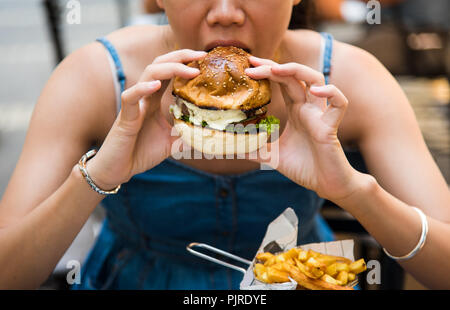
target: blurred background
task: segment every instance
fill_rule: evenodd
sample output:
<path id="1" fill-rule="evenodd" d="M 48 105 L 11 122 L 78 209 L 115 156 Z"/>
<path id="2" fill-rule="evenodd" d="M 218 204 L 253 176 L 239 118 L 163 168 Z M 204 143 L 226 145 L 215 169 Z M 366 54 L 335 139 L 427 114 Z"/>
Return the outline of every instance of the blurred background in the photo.
<path id="1" fill-rule="evenodd" d="M 450 89 L 449 85 L 450 69 L 450 0 L 387 0 L 378 2 L 351 0 L 310 0 L 314 13 L 308 20 L 310 28 L 330 32 L 337 39 L 360 47 L 374 54 L 390 71 L 397 79 L 411 102 L 426 142 L 449 185 L 450 181 Z M 0 197 L 2 196 L 20 154 L 31 114 L 42 89 L 56 65 L 68 54 L 95 39 L 127 25 L 152 23 L 157 24 L 167 23 L 164 13 L 160 11 L 153 0 L 0 0 Z M 381 284 L 368 285 L 362 278 L 361 285 L 362 289 L 419 289 L 423 287 L 407 274 L 394 262 L 386 257 L 379 246 L 351 216 L 327 201 L 322 212 L 338 238 L 354 238 L 357 242 L 355 257 L 380 260 L 382 267 Z M 100 205 L 92 215 L 47 281 L 40 289 L 67 289 L 66 275 L 68 270 L 65 266 L 69 260 L 76 259 L 82 263 L 89 249 L 97 236 L 104 213 Z M 348 150 L 347 155 L 351 163 L 361 171 L 365 170 L 364 162 L 357 150 Z M 304 24 L 303 8 L 299 5 L 290 27 L 294 29 Z M 79 22 L 71 14 L 78 9 L 81 14 Z M 375 15 L 378 9 L 380 3 L 379 15 Z"/>

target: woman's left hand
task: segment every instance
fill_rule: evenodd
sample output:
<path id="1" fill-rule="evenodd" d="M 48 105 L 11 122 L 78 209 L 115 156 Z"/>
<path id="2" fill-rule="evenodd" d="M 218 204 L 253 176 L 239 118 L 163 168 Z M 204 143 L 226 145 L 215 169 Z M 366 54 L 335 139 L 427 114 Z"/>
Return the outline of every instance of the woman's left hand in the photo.
<path id="1" fill-rule="evenodd" d="M 272 61 L 251 56 L 249 61 L 256 67 L 247 69 L 246 74 L 250 77 L 256 79 L 268 79 L 279 84 L 285 101 L 288 117 L 286 126 L 278 141 L 279 145 L 279 154 L 271 154 L 271 156 L 279 156 L 277 170 L 298 184 L 314 191 L 320 196 L 331 201 L 338 201 L 352 194 L 359 187 L 358 178 L 361 174 L 350 165 L 344 153 L 337 135 L 338 129 L 349 102 L 339 89 L 332 85 L 325 85 L 323 74 L 308 67 L 297 63 L 278 64 Z M 327 98 L 329 103 L 327 107 Z"/>

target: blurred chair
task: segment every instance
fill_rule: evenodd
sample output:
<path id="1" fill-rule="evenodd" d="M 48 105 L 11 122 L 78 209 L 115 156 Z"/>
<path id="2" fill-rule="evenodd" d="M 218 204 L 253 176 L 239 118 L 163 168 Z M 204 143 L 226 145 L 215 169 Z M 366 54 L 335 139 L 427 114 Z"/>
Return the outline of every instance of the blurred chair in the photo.
<path id="1" fill-rule="evenodd" d="M 63 17 L 66 8 L 65 6 L 67 1 L 53 0 L 41 0 L 42 5 L 44 9 L 47 27 L 49 32 L 50 39 L 53 46 L 55 62 L 55 66 L 56 65 L 63 60 L 66 55 L 65 53 L 64 36 L 62 29 Z M 119 27 L 123 27 L 127 26 L 130 15 L 130 5 L 129 0 L 115 0 L 118 10 L 119 23 Z"/>
<path id="2" fill-rule="evenodd" d="M 408 75 L 424 77 L 431 77 L 444 76 L 448 78 L 450 74 L 450 41 L 449 37 L 450 25 L 450 1 L 446 0 L 381 0 L 381 24 L 370 24 L 366 22 L 368 10 L 374 8 L 366 5 L 367 0 L 315 0 L 316 12 L 316 22 L 319 26 L 324 23 L 343 24 L 347 23 L 359 28 L 364 33 L 357 41 L 347 42 L 360 47 L 372 53 L 395 75 Z M 387 50 L 385 46 L 391 47 Z"/>
<path id="3" fill-rule="evenodd" d="M 450 42 L 449 38 L 450 24 L 450 0 L 435 0 L 431 2 L 426 0 L 404 0 L 381 9 L 381 25 L 374 25 L 364 24 L 367 33 L 362 40 L 354 44 L 372 53 L 395 75 L 408 75 L 431 78 L 441 76 L 450 77 Z M 390 46 L 390 49 L 385 49 L 385 46 Z"/>
<path id="4" fill-rule="evenodd" d="M 40 0 L 43 6 L 45 11 L 45 16 L 47 21 L 47 25 L 49 32 L 51 41 L 53 46 L 54 52 L 55 63 L 57 64 L 62 61 L 65 56 L 64 48 L 63 44 L 61 26 L 62 12 L 62 8 L 59 0 Z"/>
<path id="5" fill-rule="evenodd" d="M 409 0 L 392 8 L 393 12 L 393 20 L 397 22 L 403 38 L 406 42 L 408 47 L 406 55 L 411 66 L 411 73 L 416 76 L 428 77 L 432 77 L 444 75 L 450 78 L 450 68 L 449 64 L 450 50 L 450 42 L 449 38 L 450 26 L 450 1 L 446 0 L 435 0 L 431 2 L 426 0 Z"/>
<path id="6" fill-rule="evenodd" d="M 317 18 L 322 21 L 346 21 L 346 15 L 345 11 L 347 8 L 354 9 L 359 4 L 362 6 L 366 6 L 364 2 L 366 2 L 369 0 L 315 0 L 315 4 L 316 8 Z M 406 0 L 379 0 L 378 2 L 384 7 L 388 7 L 405 1 Z"/>

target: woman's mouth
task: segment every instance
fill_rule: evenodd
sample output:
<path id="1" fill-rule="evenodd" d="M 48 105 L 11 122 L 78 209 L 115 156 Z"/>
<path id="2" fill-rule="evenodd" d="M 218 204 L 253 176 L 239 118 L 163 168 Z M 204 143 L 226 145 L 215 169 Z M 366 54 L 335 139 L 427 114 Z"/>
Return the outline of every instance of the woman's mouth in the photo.
<path id="1" fill-rule="evenodd" d="M 208 43 L 204 49 L 207 53 L 216 47 L 221 46 L 233 46 L 238 47 L 244 50 L 249 53 L 251 53 L 251 49 L 244 43 L 240 41 L 234 40 L 216 40 L 212 42 Z"/>

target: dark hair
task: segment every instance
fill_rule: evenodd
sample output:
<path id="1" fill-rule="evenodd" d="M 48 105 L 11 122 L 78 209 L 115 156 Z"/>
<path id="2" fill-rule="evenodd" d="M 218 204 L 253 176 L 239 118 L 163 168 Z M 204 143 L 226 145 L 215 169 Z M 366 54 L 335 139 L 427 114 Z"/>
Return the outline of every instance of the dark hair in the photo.
<path id="1" fill-rule="evenodd" d="M 315 16 L 315 9 L 314 0 L 302 0 L 299 4 L 293 7 L 291 18 L 288 29 L 313 29 L 316 21 Z"/>

